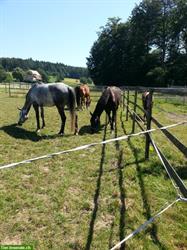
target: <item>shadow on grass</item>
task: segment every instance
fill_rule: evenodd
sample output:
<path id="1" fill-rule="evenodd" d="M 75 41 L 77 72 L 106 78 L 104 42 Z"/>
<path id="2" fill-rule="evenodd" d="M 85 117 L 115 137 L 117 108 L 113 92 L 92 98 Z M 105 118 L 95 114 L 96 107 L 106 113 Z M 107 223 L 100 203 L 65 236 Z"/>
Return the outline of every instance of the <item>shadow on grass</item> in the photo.
<path id="1" fill-rule="evenodd" d="M 151 218 L 151 209 L 149 204 L 148 201 L 147 193 L 146 192 L 143 178 L 141 168 L 139 164 L 138 156 L 138 152 L 137 148 L 135 148 L 133 144 L 130 140 L 127 140 L 127 141 L 131 150 L 134 155 L 136 167 L 137 175 L 140 188 L 141 195 L 143 203 L 143 207 L 145 211 L 145 216 L 147 220 Z M 146 229 L 150 231 L 150 235 L 155 245 L 156 244 L 159 248 L 160 249 L 165 250 L 166 248 L 159 240 L 157 234 L 157 227 L 153 222 L 150 227 L 150 229 Z M 124 134 L 127 134 L 125 128 L 122 118 L 122 116 L 120 117 L 121 121 L 121 126 L 124 132 Z"/>
<path id="2" fill-rule="evenodd" d="M 175 168 L 175 169 L 177 173 L 180 177 L 182 179 L 187 179 L 187 170 L 186 166 L 178 166 L 176 167 Z"/>
<path id="3" fill-rule="evenodd" d="M 160 176 L 162 173 L 165 176 L 167 176 L 167 174 L 162 164 L 161 163 L 156 161 L 155 163 L 149 164 L 149 166 L 147 167 L 143 167 L 145 168 L 141 169 L 141 175 L 142 173 L 145 177 L 145 175 Z M 144 160 L 145 162 L 145 159 Z"/>
<path id="4" fill-rule="evenodd" d="M 41 140 L 41 136 L 40 136 L 35 132 L 28 131 L 22 128 L 17 126 L 17 124 L 12 124 L 10 125 L 4 126 L 0 128 L 0 130 L 1 130 L 8 134 L 8 135 L 17 139 L 21 139 L 30 140 L 35 142 Z"/>
<path id="5" fill-rule="evenodd" d="M 101 157 L 99 169 L 99 173 L 97 181 L 95 193 L 94 198 L 94 206 L 90 222 L 89 227 L 88 233 L 86 247 L 85 245 L 85 250 L 89 250 L 91 247 L 92 239 L 93 241 L 94 226 L 97 214 L 99 203 L 99 199 L 101 183 L 101 179 L 103 174 L 103 166 L 105 158 L 105 152 L 106 144 L 103 144 L 102 146 Z M 103 138 L 104 141 L 106 138 L 106 125 L 105 128 Z"/>
<path id="6" fill-rule="evenodd" d="M 84 125 L 86 126 L 82 126 L 79 131 L 79 135 L 92 134 L 93 134 L 91 130 L 91 126 L 89 125 Z M 102 124 L 104 125 L 101 125 L 97 131 L 97 132 L 94 133 L 98 133 L 102 131 L 104 127 L 104 130 L 106 125 Z"/>
<path id="7" fill-rule="evenodd" d="M 133 165 L 137 163 L 137 161 L 132 161 L 134 162 L 130 162 L 124 163 L 121 167 L 120 165 L 120 169 L 124 169 L 126 167 Z M 111 172 L 116 171 L 116 167 L 114 167 L 108 170 L 105 170 L 105 172 Z M 138 163 L 146 162 L 145 161 L 145 159 L 143 158 L 139 160 Z M 118 165 L 117 167 L 119 168 Z"/>
<path id="8" fill-rule="evenodd" d="M 79 135 L 92 134 L 91 130 L 91 126 L 89 125 L 84 125 L 86 126 L 82 126 L 79 130 Z"/>
<path id="9" fill-rule="evenodd" d="M 116 150 L 118 153 L 118 160 L 117 164 L 118 176 L 118 181 L 120 193 L 120 203 L 121 201 L 120 210 L 120 218 L 119 231 L 120 241 L 122 241 L 125 237 L 125 214 L 126 210 L 125 197 L 124 180 L 123 174 L 122 170 L 124 166 L 123 165 L 123 150 L 120 146 L 120 145 L 119 141 L 116 141 L 115 144 Z M 121 245 L 120 250 L 124 250 L 125 248 L 125 242 Z M 117 138 L 117 126 L 115 129 L 115 138 Z M 109 246 L 110 248 L 113 246 Z"/>
<path id="10" fill-rule="evenodd" d="M 35 142 L 45 139 L 46 140 L 54 139 L 58 137 L 69 137 L 73 136 L 72 134 L 62 135 L 57 134 L 51 135 L 40 135 L 42 134 L 35 132 L 37 131 L 29 131 L 24 129 L 24 128 L 17 126 L 17 124 L 12 124 L 10 125 L 4 126 L 0 128 L 0 130 L 4 131 L 6 133 L 10 136 L 15 138 L 16 139 L 20 139 L 29 140 Z"/>

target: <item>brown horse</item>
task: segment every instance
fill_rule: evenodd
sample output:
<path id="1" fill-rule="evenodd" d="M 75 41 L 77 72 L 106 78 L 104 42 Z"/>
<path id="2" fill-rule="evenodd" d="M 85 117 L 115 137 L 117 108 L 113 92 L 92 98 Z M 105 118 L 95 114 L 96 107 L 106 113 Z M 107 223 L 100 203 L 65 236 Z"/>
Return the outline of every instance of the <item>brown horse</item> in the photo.
<path id="1" fill-rule="evenodd" d="M 148 91 L 144 91 L 146 92 L 142 93 L 142 101 L 143 109 L 145 110 L 144 115 L 144 120 L 147 116 L 147 113 L 150 108 L 150 107 L 152 104 L 150 97 L 150 92 Z"/>
<path id="2" fill-rule="evenodd" d="M 91 101 L 90 94 L 90 90 L 88 86 L 89 85 L 83 84 L 82 85 L 75 87 L 75 89 L 77 104 L 78 108 L 83 109 L 84 106 L 85 108 L 86 106 L 87 110 L 90 105 Z"/>
<path id="3" fill-rule="evenodd" d="M 110 125 L 111 127 L 111 132 L 112 130 L 113 132 L 116 121 L 116 115 L 118 107 L 121 101 L 121 98 L 122 92 L 120 88 L 113 86 L 105 88 L 99 100 L 98 101 L 94 111 L 93 114 L 91 112 L 91 118 L 90 120 L 92 133 L 98 131 L 100 123 L 100 117 L 103 111 L 105 111 L 108 116 Z M 111 111 L 112 113 L 112 118 L 111 115 Z"/>

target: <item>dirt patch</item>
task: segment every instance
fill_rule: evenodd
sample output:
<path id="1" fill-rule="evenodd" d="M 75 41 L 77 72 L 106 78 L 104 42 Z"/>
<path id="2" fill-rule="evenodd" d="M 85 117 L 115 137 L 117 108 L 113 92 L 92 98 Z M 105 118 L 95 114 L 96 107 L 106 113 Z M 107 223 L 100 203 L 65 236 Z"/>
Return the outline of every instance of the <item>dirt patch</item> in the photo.
<path id="1" fill-rule="evenodd" d="M 0 242 L 2 245 L 21 245 L 22 241 L 21 243 L 21 239 L 20 236 L 17 235 L 12 237 L 7 236 L 2 240 Z"/>

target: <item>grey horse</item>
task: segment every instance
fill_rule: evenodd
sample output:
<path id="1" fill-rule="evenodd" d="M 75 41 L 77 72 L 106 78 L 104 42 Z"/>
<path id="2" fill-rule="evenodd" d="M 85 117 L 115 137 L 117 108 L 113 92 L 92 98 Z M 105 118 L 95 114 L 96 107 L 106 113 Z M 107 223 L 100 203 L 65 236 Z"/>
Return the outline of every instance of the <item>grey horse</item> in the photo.
<path id="1" fill-rule="evenodd" d="M 74 89 L 67 85 L 63 83 L 52 83 L 48 84 L 40 83 L 36 83 L 31 87 L 26 95 L 26 99 L 24 105 L 20 110 L 18 125 L 22 125 L 28 118 L 28 114 L 32 104 L 35 111 L 37 124 L 37 132 L 40 128 L 39 111 L 39 107 L 41 111 L 42 124 L 42 128 L 45 127 L 44 112 L 44 111 L 43 107 L 47 107 L 56 106 L 61 118 L 61 127 L 59 133 L 60 134 L 64 134 L 65 123 L 66 121 L 66 116 L 64 111 L 64 107 L 67 106 L 69 109 L 71 117 L 71 128 L 75 130 L 75 134 L 79 133 L 78 132 L 77 116 L 75 110 L 76 103 L 76 99 L 74 91 Z"/>

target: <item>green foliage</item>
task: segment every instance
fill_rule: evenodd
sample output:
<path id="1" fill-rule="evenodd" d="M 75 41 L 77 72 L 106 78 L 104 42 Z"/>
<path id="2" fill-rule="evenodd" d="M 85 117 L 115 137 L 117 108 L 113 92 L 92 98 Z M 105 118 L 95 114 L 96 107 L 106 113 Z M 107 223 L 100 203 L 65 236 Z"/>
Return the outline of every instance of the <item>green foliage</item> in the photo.
<path id="1" fill-rule="evenodd" d="M 2 82 L 6 79 L 7 75 L 6 71 L 2 68 L 0 68 L 0 82 Z"/>
<path id="2" fill-rule="evenodd" d="M 62 78 L 60 74 L 58 74 L 56 78 L 55 82 L 60 82 L 64 79 L 63 75 Z"/>
<path id="3" fill-rule="evenodd" d="M 83 77 L 80 78 L 80 83 L 87 84 L 92 84 L 92 82 L 91 78 Z"/>
<path id="4" fill-rule="evenodd" d="M 80 83 L 86 84 L 87 82 L 87 78 L 85 77 L 81 77 L 80 79 Z"/>
<path id="5" fill-rule="evenodd" d="M 24 77 L 25 72 L 19 67 L 17 67 L 13 70 L 12 75 L 12 76 L 18 81 L 22 82 Z"/>
<path id="6" fill-rule="evenodd" d="M 147 74 L 147 78 L 148 82 L 152 83 L 153 87 L 154 85 L 157 86 L 163 86 L 163 84 L 165 81 L 166 73 L 162 67 L 155 67 L 154 69 L 150 70 Z"/>
<path id="7" fill-rule="evenodd" d="M 7 71 L 13 71 L 17 68 L 20 68 L 25 71 L 31 69 L 39 71 L 41 71 L 44 77 L 43 81 L 48 82 L 48 76 L 54 74 L 55 76 L 59 76 L 62 81 L 65 77 L 75 78 L 79 79 L 81 77 L 88 77 L 88 71 L 86 68 L 69 66 L 62 63 L 55 63 L 33 60 L 32 59 L 32 58 L 27 59 L 13 58 L 0 58 L 0 63 L 6 72 Z"/>
<path id="8" fill-rule="evenodd" d="M 49 77 L 47 73 L 43 70 L 42 69 L 38 69 L 38 71 L 42 77 L 42 81 L 48 83 L 49 81 Z"/>
<path id="9" fill-rule="evenodd" d="M 187 0 L 144 0 L 134 8 L 130 17 L 126 23 L 122 23 L 119 18 L 109 18 L 105 26 L 101 28 L 98 34 L 98 38 L 94 43 L 91 49 L 87 62 L 88 69 L 93 80 L 96 85 L 108 85 L 112 84 L 121 85 L 147 85 L 149 81 L 149 86 L 157 85 L 161 86 L 165 86 L 169 83 L 179 84 L 187 82 L 187 68 L 186 64 L 187 50 Z"/>
<path id="10" fill-rule="evenodd" d="M 11 73 L 7 72 L 9 73 L 6 73 L 5 83 L 6 82 L 8 82 L 9 83 L 13 81 L 13 77 Z"/>

